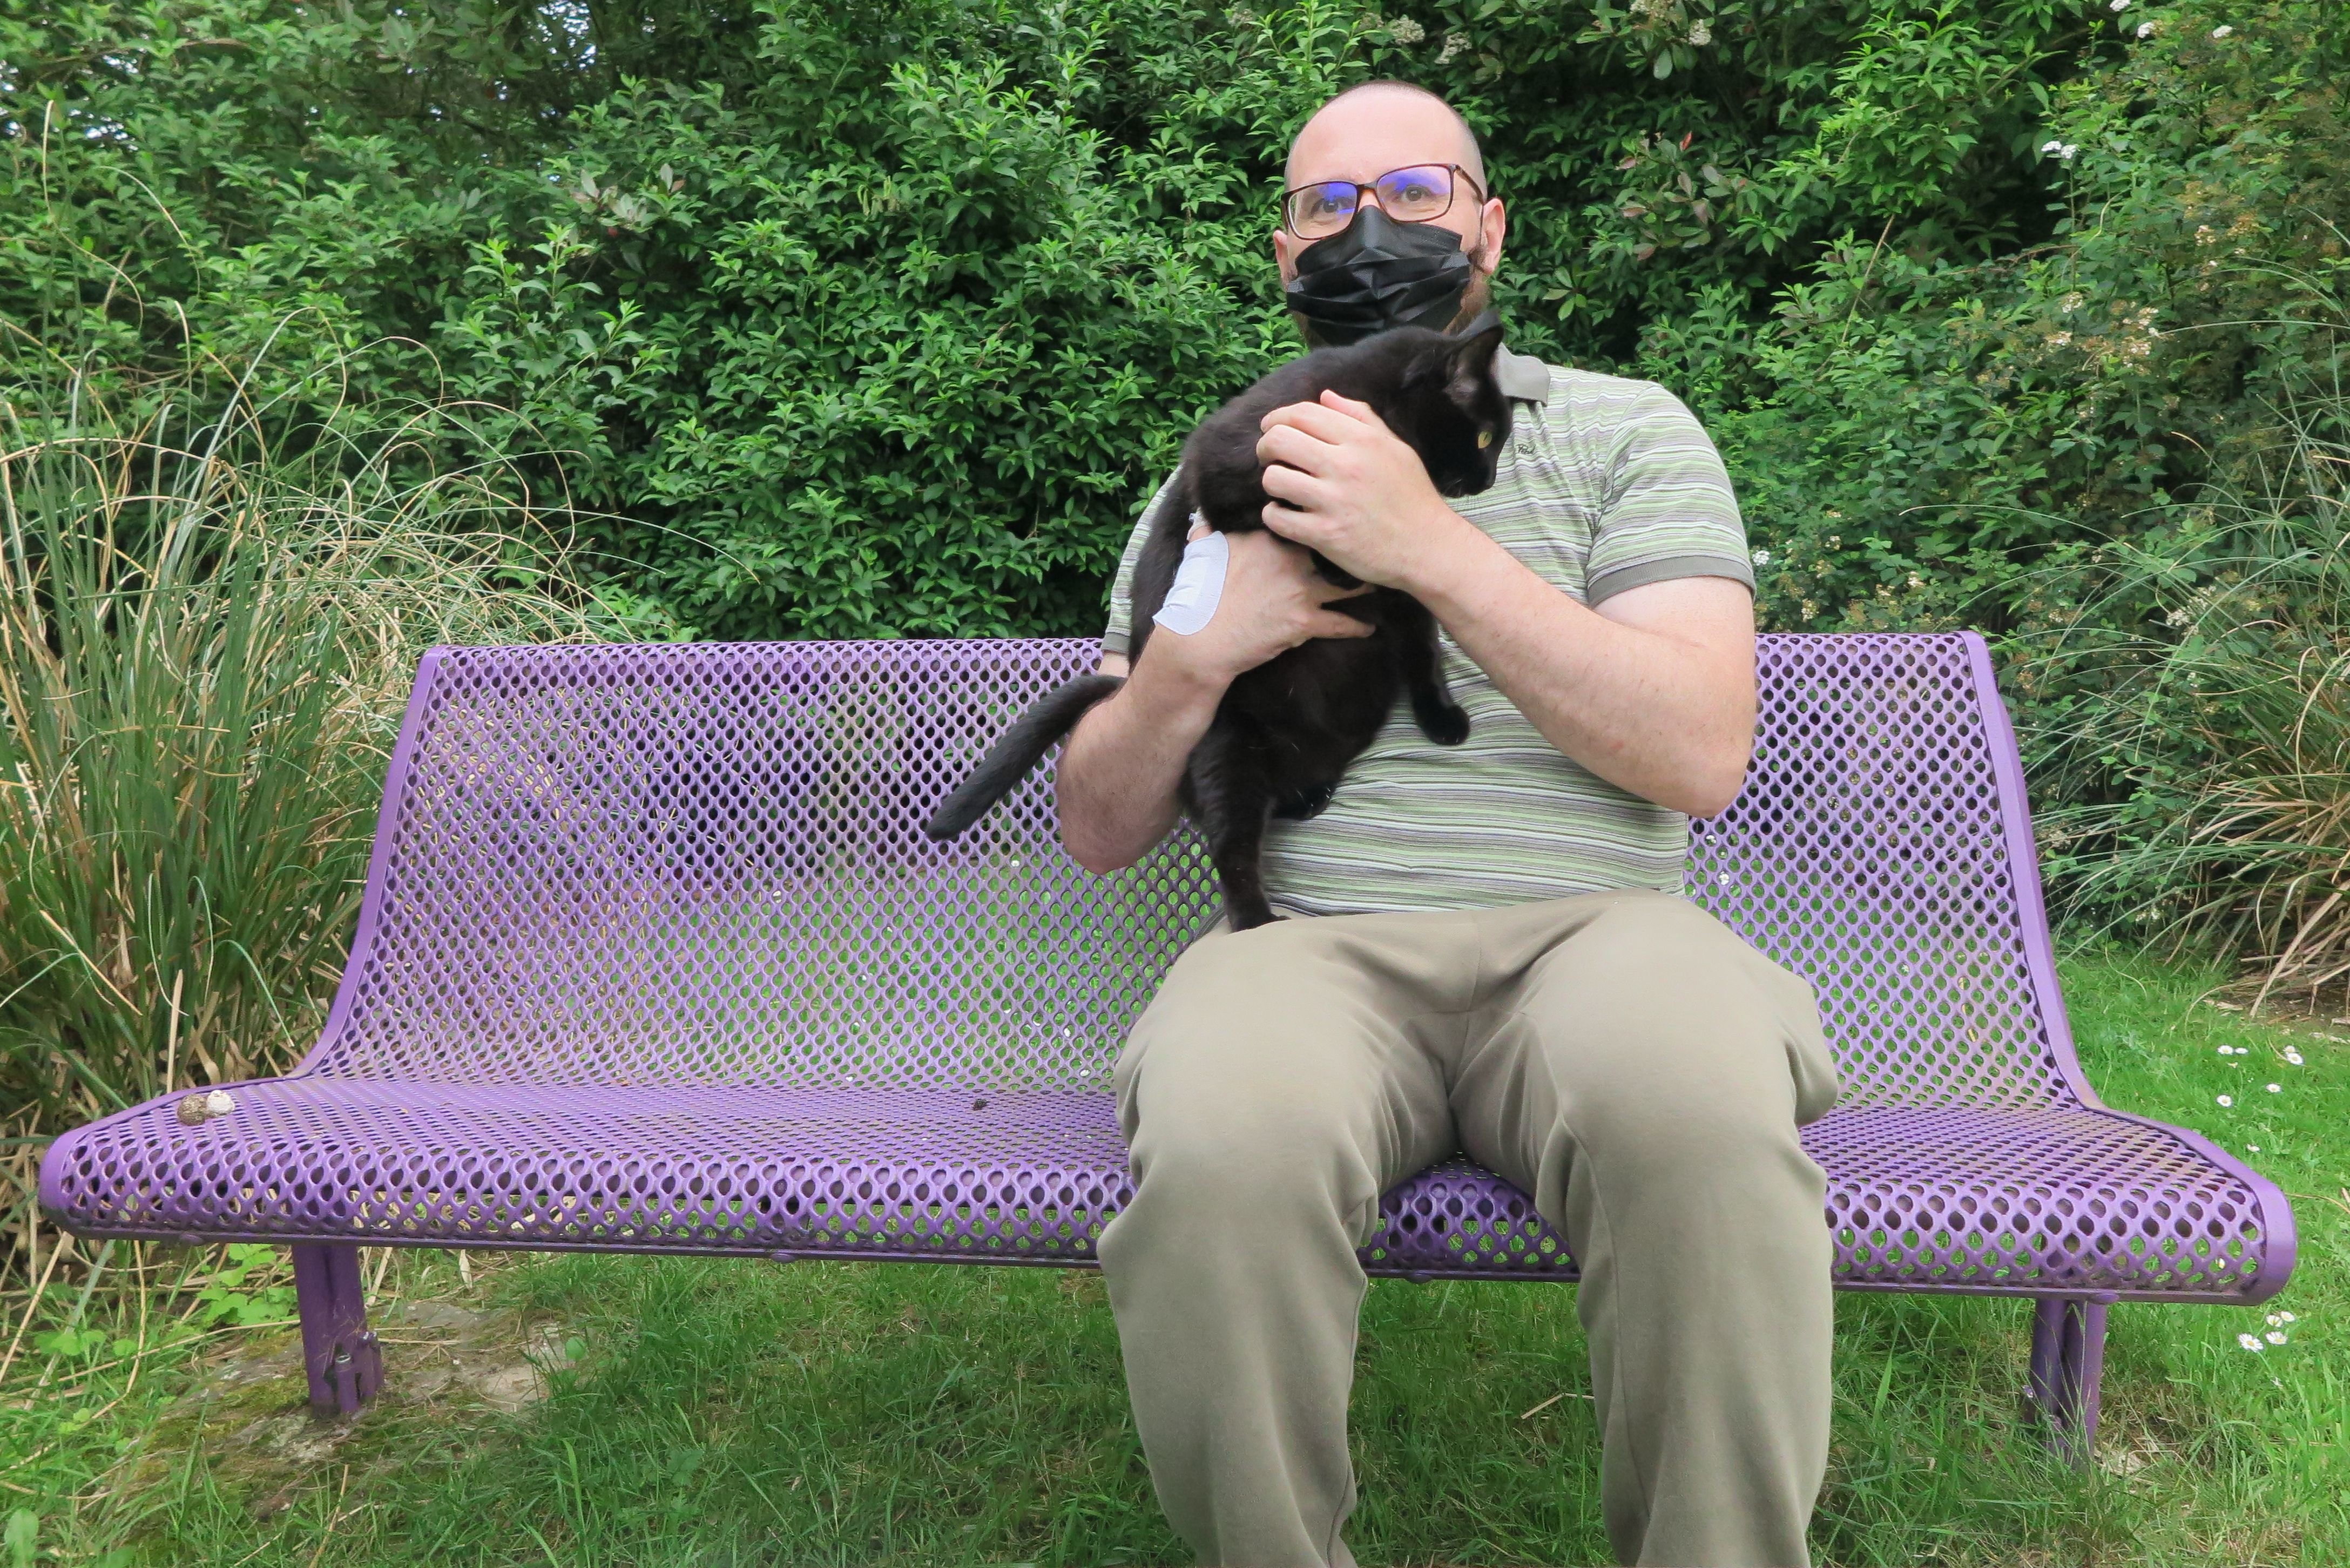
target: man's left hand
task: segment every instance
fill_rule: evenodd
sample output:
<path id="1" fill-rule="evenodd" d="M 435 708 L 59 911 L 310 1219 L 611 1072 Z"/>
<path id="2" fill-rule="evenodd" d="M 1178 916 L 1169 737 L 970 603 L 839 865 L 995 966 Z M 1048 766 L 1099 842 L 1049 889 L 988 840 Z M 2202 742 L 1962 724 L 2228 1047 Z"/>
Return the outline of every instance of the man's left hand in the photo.
<path id="1" fill-rule="evenodd" d="M 1460 531 L 1476 532 L 1436 491 L 1417 452 L 1391 432 L 1369 405 L 1326 390 L 1318 402 L 1285 405 L 1263 417 L 1257 448 L 1266 493 L 1277 499 L 1264 508 L 1263 522 L 1271 532 L 1319 552 L 1337 567 L 1368 583 L 1413 591 L 1435 565 L 1455 551 Z"/>

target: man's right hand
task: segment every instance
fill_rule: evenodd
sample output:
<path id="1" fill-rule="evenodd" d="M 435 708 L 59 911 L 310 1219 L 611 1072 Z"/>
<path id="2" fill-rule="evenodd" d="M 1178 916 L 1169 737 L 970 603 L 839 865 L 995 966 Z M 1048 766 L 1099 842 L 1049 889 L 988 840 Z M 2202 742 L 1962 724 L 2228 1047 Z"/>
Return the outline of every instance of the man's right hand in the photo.
<path id="1" fill-rule="evenodd" d="M 1081 719 L 1066 745 L 1055 779 L 1063 840 L 1077 862 L 1099 875 L 1129 865 L 1166 834 L 1178 815 L 1177 786 L 1191 752 L 1211 722 L 1223 693 L 1234 678 L 1314 638 L 1362 638 L 1372 628 L 1330 605 L 1370 589 L 1336 587 L 1315 572 L 1310 552 L 1264 531 L 1231 535 L 1225 583 L 1213 617 L 1198 632 L 1185 636 L 1153 625 L 1135 669 L 1115 653 L 1102 656 L 1101 673 L 1128 676 L 1128 684 Z"/>
<path id="2" fill-rule="evenodd" d="M 1154 625 L 1144 646 L 1143 659 L 1221 691 L 1238 676 L 1312 639 L 1365 637 L 1374 629 L 1366 623 L 1328 605 L 1371 590 L 1369 585 L 1341 589 L 1316 573 L 1310 552 L 1263 530 L 1228 535 L 1229 556 L 1222 596 L 1212 618 L 1197 632 L 1185 636 Z M 1208 530 L 1201 523 L 1189 535 L 1195 540 Z"/>

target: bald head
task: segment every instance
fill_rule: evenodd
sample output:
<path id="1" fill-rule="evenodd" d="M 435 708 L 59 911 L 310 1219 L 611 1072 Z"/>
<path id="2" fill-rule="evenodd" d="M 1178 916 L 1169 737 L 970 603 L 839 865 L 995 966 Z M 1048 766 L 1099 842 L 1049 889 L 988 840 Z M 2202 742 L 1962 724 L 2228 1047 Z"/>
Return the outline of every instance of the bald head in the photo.
<path id="1" fill-rule="evenodd" d="M 1454 163 L 1468 171 L 1481 191 L 1488 186 L 1477 139 L 1464 119 L 1438 95 L 1409 83 L 1381 80 L 1359 84 L 1333 98 L 1312 116 L 1292 141 L 1284 184 L 1291 188 L 1317 181 L 1345 179 L 1367 182 L 1391 170 L 1420 163 Z"/>
<path id="2" fill-rule="evenodd" d="M 1458 165 L 1476 185 L 1474 192 L 1456 188 L 1453 201 L 1440 216 L 1419 221 L 1426 229 L 1451 230 L 1471 259 L 1473 271 L 1454 325 L 1471 320 L 1491 303 L 1491 280 L 1500 264 L 1507 229 L 1505 204 L 1488 189 L 1476 136 L 1458 112 L 1433 93 L 1404 82 L 1380 81 L 1362 84 L 1327 101 L 1300 130 L 1288 152 L 1286 188 L 1344 181 L 1367 188 L 1389 171 L 1426 164 Z M 1321 241 L 1301 238 L 1283 222 L 1275 225 L 1270 238 L 1284 286 L 1296 283 L 1301 254 Z M 1309 343 L 1317 341 L 1313 329 L 1298 317 Z"/>

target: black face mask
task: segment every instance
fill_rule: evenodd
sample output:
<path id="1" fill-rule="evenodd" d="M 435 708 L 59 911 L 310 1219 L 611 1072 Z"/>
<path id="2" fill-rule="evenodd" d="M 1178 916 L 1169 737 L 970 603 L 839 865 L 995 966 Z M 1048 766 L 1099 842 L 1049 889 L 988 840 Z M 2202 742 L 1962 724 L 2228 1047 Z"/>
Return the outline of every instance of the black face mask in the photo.
<path id="1" fill-rule="evenodd" d="M 1289 308 L 1305 320 L 1309 338 L 1321 345 L 1344 346 L 1389 327 L 1410 325 L 1442 330 L 1457 314 L 1476 269 L 1455 232 L 1431 223 L 1398 223 L 1367 201 L 1344 231 L 1306 246 L 1296 257 L 1296 277 L 1284 287 Z"/>

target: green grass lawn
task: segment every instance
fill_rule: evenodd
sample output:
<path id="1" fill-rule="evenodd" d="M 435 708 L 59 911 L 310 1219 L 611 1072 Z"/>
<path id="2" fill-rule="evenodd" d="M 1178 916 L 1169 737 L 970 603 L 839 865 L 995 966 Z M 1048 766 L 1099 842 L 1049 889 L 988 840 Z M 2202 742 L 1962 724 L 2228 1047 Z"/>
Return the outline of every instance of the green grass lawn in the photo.
<path id="1" fill-rule="evenodd" d="M 1045 1271 L 573 1257 L 506 1259 L 464 1283 L 445 1254 L 394 1256 L 380 1295 L 410 1303 L 411 1318 L 383 1313 L 391 1390 L 349 1428 L 307 1422 L 284 1328 L 233 1328 L 173 1343 L 161 1325 L 179 1300 L 154 1297 L 141 1343 L 138 1298 L 93 1297 L 72 1355 L 26 1353 L 0 1394 L 0 1568 L 42 1563 L 723 1565 L 729 1563 L 1188 1562 L 1159 1518 L 1126 1413 L 1112 1322 L 1097 1277 Z M 2077 1472 L 2050 1459 L 2018 1419 L 2029 1312 L 2023 1303 L 1840 1295 L 1835 1451 L 1813 1538 L 1823 1563 L 2333 1564 L 2350 1563 L 2350 1025 L 2268 1026 L 2197 1001 L 2210 976 L 2106 956 L 2068 961 L 2066 986 L 2088 1073 L 2112 1104 L 2200 1129 L 2271 1172 L 2293 1197 L 2303 1244 L 2293 1284 L 2262 1310 L 2126 1304 L 2114 1308 L 2097 1464 Z M 1597 1449 L 1571 1292 L 1544 1285 L 1376 1283 L 1366 1312 L 1353 1428 L 1364 1500 L 1349 1535 L 1364 1563 L 1589 1563 L 1609 1561 L 1596 1515 Z M 525 1404 L 421 1375 L 440 1356 L 518 1362 L 533 1334 L 550 1392 Z M 286 1314 L 286 1292 L 257 1272 L 213 1296 L 265 1324 Z M 2286 1310 L 2285 1344 L 2241 1347 Z"/>

